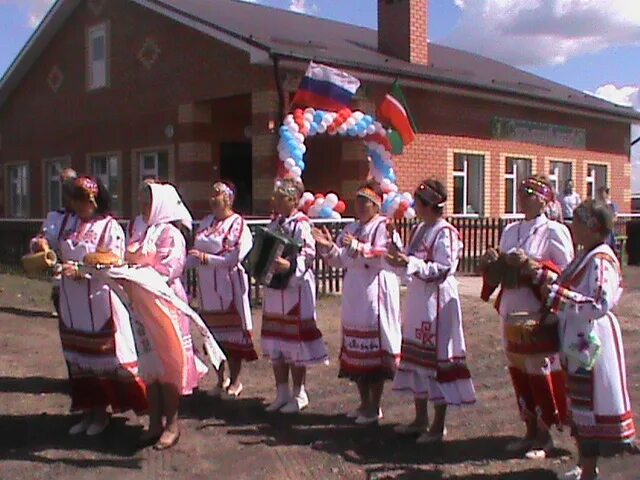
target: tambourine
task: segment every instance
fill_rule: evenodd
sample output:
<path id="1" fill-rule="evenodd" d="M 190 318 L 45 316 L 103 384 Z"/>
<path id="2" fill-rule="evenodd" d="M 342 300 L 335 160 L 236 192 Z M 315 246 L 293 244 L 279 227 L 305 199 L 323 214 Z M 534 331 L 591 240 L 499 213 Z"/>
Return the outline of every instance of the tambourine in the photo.
<path id="1" fill-rule="evenodd" d="M 54 250 L 48 249 L 40 252 L 24 255 L 21 260 L 24 270 L 29 274 L 41 273 L 55 266 L 57 262 L 57 256 Z"/>

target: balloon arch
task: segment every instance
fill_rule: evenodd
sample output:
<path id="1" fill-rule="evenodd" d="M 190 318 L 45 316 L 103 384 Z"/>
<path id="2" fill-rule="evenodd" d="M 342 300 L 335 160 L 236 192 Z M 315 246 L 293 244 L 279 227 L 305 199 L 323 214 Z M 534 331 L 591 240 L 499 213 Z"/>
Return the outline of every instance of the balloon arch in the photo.
<path id="1" fill-rule="evenodd" d="M 281 162 L 278 176 L 300 179 L 306 167 L 304 157 L 307 149 L 305 143 L 306 138 L 324 134 L 361 138 L 366 146 L 370 163 L 370 175 L 379 182 L 384 193 L 382 212 L 386 216 L 398 219 L 403 218 L 411 219 L 415 217 L 412 194 L 406 192 L 402 194 L 398 192 L 396 173 L 393 168 L 392 147 L 385 127 L 372 116 L 357 110 L 353 111 L 347 108 L 334 112 L 306 108 L 295 110 L 286 116 L 279 130 L 278 156 Z M 330 218 L 339 219 L 347 207 L 333 192 L 326 195 L 305 192 L 299 205 L 310 217 Z"/>

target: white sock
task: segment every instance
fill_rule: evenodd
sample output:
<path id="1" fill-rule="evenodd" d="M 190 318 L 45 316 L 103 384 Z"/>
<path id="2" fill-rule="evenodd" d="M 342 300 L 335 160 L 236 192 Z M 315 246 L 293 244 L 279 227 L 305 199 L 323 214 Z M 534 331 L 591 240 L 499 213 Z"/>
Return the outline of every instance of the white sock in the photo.
<path id="1" fill-rule="evenodd" d="M 289 386 L 286 382 L 285 384 L 278 384 L 277 387 L 277 398 L 280 399 L 289 399 L 291 395 L 289 388 Z"/>
<path id="2" fill-rule="evenodd" d="M 304 385 L 302 385 L 298 388 L 294 386 L 293 393 L 293 395 L 294 397 L 303 396 L 305 395 L 305 390 Z"/>

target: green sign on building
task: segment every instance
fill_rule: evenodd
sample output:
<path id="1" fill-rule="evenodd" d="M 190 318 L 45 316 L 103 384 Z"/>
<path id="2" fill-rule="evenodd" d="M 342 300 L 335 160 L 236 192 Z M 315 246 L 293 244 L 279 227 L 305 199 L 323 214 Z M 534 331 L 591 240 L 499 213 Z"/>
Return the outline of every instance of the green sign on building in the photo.
<path id="1" fill-rule="evenodd" d="M 576 149 L 586 149 L 586 131 L 582 129 L 523 120 L 495 117 L 492 121 L 492 137 L 495 139 L 513 141 L 555 147 L 560 147 Z"/>

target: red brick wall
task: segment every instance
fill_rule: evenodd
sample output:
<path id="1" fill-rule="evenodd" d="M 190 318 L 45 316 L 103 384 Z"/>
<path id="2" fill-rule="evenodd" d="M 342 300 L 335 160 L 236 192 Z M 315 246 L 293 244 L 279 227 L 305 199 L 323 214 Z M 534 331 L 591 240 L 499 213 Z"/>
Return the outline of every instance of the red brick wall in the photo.
<path id="1" fill-rule="evenodd" d="M 255 86 L 270 85 L 273 80 L 272 69 L 249 66 L 249 55 L 125 0 L 110 0 L 97 16 L 82 2 L 0 111 L 0 132 L 2 136 L 0 163 L 29 161 L 32 180 L 32 216 L 42 216 L 45 208 L 39 194 L 42 190 L 42 162 L 44 158 L 70 155 L 74 167 L 83 172 L 86 168 L 86 155 L 93 152 L 122 151 L 123 179 L 131 178 L 131 150 L 160 145 L 177 144 L 183 135 L 194 135 L 177 127 L 177 109 L 180 104 L 250 93 Z M 85 85 L 85 44 L 86 28 L 109 20 L 110 36 L 110 86 L 103 90 L 87 91 Z M 146 38 L 154 40 L 161 50 L 157 63 L 148 71 L 136 57 Z M 58 92 L 54 93 L 47 84 L 48 73 L 56 66 L 63 72 L 64 80 Z M 124 181 L 124 212 L 130 209 L 131 181 Z M 237 136 L 238 126 L 213 122 L 214 136 L 228 128 L 234 129 L 233 136 Z M 164 135 L 165 127 L 170 124 L 176 126 L 176 136 L 170 140 Z M 225 115 L 221 109 L 215 115 Z"/>

